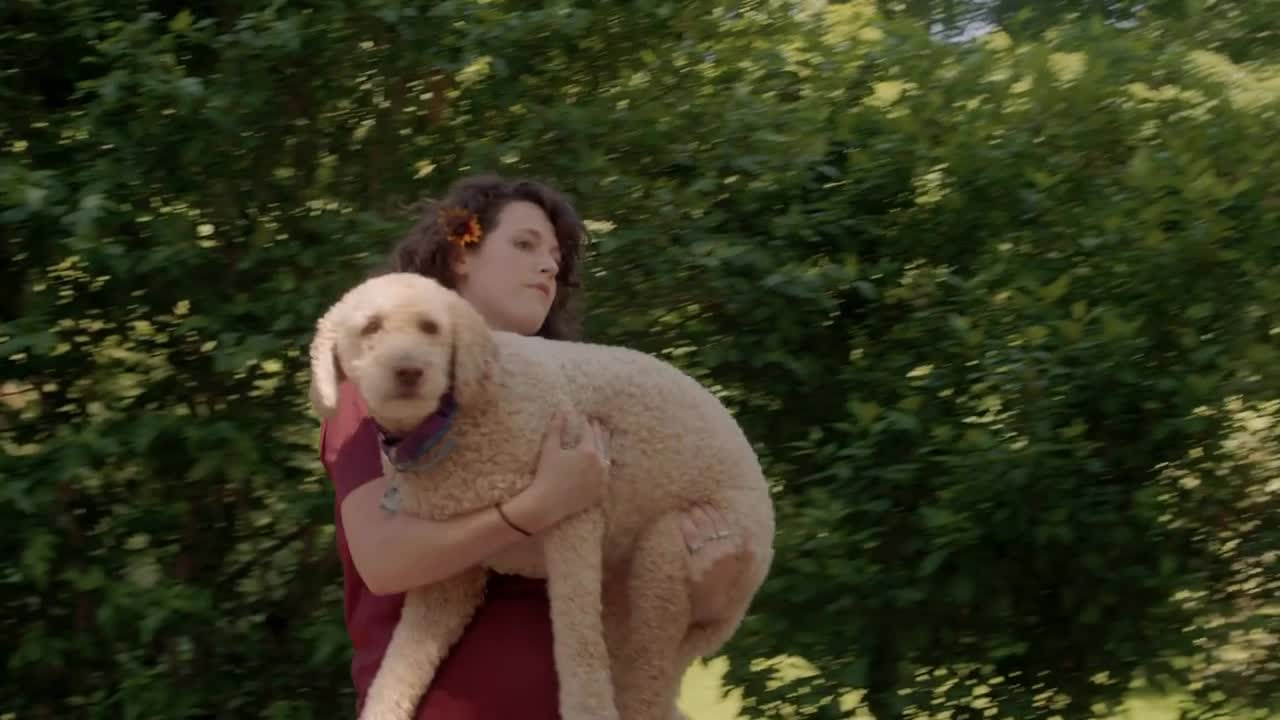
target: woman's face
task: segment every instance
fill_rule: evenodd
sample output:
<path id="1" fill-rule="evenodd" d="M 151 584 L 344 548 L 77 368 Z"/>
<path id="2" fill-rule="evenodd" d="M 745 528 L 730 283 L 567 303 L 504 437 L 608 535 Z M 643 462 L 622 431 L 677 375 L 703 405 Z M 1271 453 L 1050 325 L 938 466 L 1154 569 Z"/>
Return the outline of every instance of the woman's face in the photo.
<path id="1" fill-rule="evenodd" d="M 454 266 L 457 292 L 471 303 L 493 329 L 533 336 L 543 324 L 557 293 L 556 279 L 561 256 L 554 228 L 542 208 L 528 201 L 512 201 L 499 212 L 495 228 L 485 228 L 486 234 L 477 248 L 463 251 Z"/>

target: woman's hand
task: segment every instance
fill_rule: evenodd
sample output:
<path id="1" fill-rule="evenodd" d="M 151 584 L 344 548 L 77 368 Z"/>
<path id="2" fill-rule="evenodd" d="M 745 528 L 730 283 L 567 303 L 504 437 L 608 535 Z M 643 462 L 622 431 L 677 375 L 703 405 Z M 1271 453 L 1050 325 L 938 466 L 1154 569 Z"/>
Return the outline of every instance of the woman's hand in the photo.
<path id="1" fill-rule="evenodd" d="M 599 501 L 603 495 L 609 478 L 610 455 L 609 451 L 610 433 L 600 422 L 583 418 L 573 407 L 566 404 L 556 411 L 546 429 L 533 482 L 527 489 L 503 505 L 504 513 L 520 528 L 530 533 L 541 532 L 566 517 L 586 509 Z"/>
<path id="2" fill-rule="evenodd" d="M 732 531 L 724 515 L 716 508 L 700 503 L 685 511 L 682 524 L 685 541 L 689 551 L 689 575 L 692 623 L 704 624 L 720 618 L 725 612 L 733 586 L 741 581 L 753 552 L 742 540 L 741 535 Z"/>

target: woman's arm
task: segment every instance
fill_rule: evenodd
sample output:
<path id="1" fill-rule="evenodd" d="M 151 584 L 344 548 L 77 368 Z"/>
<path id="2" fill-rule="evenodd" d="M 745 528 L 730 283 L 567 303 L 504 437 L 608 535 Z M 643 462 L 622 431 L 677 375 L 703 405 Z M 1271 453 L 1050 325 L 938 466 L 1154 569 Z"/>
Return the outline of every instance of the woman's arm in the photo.
<path id="1" fill-rule="evenodd" d="M 480 563 L 485 559 L 522 540 L 526 537 L 506 522 L 493 507 L 443 521 L 437 521 L 403 513 L 391 513 L 380 505 L 389 483 L 385 477 L 380 477 L 353 490 L 341 503 L 340 510 L 353 563 L 370 590 L 379 595 L 395 594 L 443 580 Z M 544 517 L 545 511 L 527 491 L 506 502 L 503 509 L 512 522 L 531 533 L 539 532 L 551 524 Z"/>
<path id="2" fill-rule="evenodd" d="M 722 512 L 712 506 L 699 504 L 685 510 L 682 520 L 682 528 L 689 555 L 688 562 L 692 618 L 695 625 L 708 623 L 722 617 L 730 594 L 747 570 L 749 561 L 755 555 L 738 532 L 734 531 L 729 521 Z"/>
<path id="3" fill-rule="evenodd" d="M 449 577 L 524 539 L 524 535 L 491 507 L 442 522 L 388 511 L 380 504 L 390 482 L 382 476 L 379 442 L 363 403 L 349 382 L 341 386 L 337 411 L 324 425 L 321 442 L 323 462 L 335 488 L 341 526 L 355 568 L 371 591 L 378 594 L 396 594 Z M 607 433 L 595 423 L 588 432 L 572 433 L 581 421 L 569 408 L 561 408 L 548 425 L 532 484 L 523 492 L 503 504 L 503 510 L 514 525 L 531 534 L 541 532 L 563 518 L 596 502 L 603 492 L 607 476 Z M 575 447 L 564 448 L 563 437 L 576 435 L 581 439 Z"/>

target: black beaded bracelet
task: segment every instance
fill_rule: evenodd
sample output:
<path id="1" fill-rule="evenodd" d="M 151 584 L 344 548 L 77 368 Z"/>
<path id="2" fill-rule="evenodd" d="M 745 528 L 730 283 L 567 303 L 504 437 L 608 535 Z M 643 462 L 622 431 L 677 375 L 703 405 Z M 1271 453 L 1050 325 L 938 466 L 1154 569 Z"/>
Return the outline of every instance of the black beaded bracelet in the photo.
<path id="1" fill-rule="evenodd" d="M 513 522 L 507 515 L 503 509 L 501 503 L 495 503 L 494 506 L 501 517 L 511 528 L 526 536 L 530 536 L 533 534 L 522 528 Z"/>

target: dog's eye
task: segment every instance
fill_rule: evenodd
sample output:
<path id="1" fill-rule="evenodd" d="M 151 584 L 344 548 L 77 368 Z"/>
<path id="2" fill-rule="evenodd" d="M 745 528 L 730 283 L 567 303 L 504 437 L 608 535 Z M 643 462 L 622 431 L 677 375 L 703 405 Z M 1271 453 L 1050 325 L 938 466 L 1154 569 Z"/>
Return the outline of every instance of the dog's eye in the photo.
<path id="1" fill-rule="evenodd" d="M 419 325 L 421 332 L 428 335 L 436 335 L 439 331 L 439 325 L 433 320 L 424 318 L 420 320 Z"/>
<path id="2" fill-rule="evenodd" d="M 367 336 L 378 332 L 382 326 L 382 319 L 378 316 L 372 316 L 364 326 L 361 331 L 362 335 Z"/>

